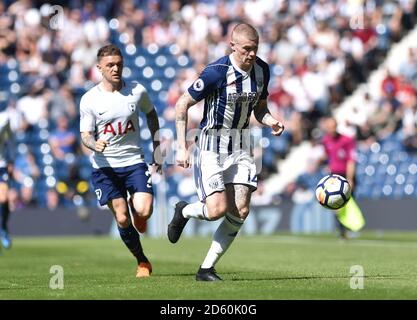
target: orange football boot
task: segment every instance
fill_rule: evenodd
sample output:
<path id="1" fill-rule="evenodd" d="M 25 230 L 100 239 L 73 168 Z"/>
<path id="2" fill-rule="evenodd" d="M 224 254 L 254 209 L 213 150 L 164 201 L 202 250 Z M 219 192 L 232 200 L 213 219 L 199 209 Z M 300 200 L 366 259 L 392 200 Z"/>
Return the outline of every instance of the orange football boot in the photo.
<path id="1" fill-rule="evenodd" d="M 138 265 L 137 270 L 137 272 L 136 277 L 139 278 L 148 277 L 151 275 L 152 271 L 152 264 L 151 266 L 150 262 L 142 262 Z"/>

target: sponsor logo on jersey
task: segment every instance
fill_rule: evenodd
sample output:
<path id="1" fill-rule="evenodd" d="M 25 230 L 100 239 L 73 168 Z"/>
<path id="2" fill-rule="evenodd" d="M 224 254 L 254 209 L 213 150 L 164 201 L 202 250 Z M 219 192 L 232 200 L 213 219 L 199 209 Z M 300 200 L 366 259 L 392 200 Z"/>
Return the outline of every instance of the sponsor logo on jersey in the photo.
<path id="1" fill-rule="evenodd" d="M 248 103 L 246 102 L 252 103 L 257 101 L 259 97 L 259 93 L 257 92 L 242 92 L 240 93 L 229 93 L 227 97 L 227 103 Z"/>
<path id="2" fill-rule="evenodd" d="M 124 127 L 122 122 L 113 123 L 109 123 L 105 125 L 104 129 L 103 134 L 110 133 L 114 135 L 124 135 L 128 133 L 130 131 L 136 131 L 133 122 L 130 120 L 129 119 Z"/>

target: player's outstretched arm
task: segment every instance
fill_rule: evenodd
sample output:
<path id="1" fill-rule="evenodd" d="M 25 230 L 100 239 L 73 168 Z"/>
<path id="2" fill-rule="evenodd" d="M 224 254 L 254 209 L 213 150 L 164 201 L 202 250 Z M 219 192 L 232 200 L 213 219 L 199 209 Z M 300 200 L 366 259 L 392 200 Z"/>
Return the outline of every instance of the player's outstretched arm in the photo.
<path id="1" fill-rule="evenodd" d="M 93 151 L 98 152 L 103 152 L 106 147 L 109 143 L 108 141 L 102 140 L 95 140 L 93 132 L 81 132 L 81 138 L 82 142 L 85 146 Z"/>
<path id="2" fill-rule="evenodd" d="M 154 165 L 156 165 L 156 169 L 155 167 L 156 172 L 161 173 L 162 157 L 160 153 L 160 141 L 158 137 L 156 136 L 160 128 L 159 121 L 157 113 L 155 109 L 152 109 L 151 111 L 146 114 L 146 117 L 149 130 L 150 130 L 153 143 L 153 158 L 152 160 Z"/>
<path id="3" fill-rule="evenodd" d="M 186 135 L 188 116 L 188 109 L 198 102 L 192 98 L 190 94 L 186 91 L 178 100 L 175 107 L 176 115 L 176 123 L 177 145 L 177 154 L 176 158 L 177 164 L 182 167 L 187 168 L 190 166 L 189 159 L 189 155 L 186 146 Z"/>
<path id="4" fill-rule="evenodd" d="M 271 127 L 273 135 L 277 136 L 281 135 L 284 130 L 284 126 L 280 121 L 276 119 L 271 115 L 269 110 L 267 106 L 267 102 L 264 98 L 264 100 L 260 100 L 258 104 L 255 106 L 254 111 L 254 115 L 258 122 L 269 127 Z"/>

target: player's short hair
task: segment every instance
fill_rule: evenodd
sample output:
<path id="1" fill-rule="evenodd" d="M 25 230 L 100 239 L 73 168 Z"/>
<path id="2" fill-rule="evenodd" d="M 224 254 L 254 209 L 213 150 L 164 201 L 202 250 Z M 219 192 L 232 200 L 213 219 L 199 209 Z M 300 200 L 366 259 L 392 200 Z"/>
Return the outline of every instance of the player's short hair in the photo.
<path id="1" fill-rule="evenodd" d="M 100 61 L 102 57 L 109 56 L 115 56 L 113 55 L 119 56 L 123 58 L 121 51 L 119 47 L 113 44 L 109 44 L 102 47 L 98 50 L 97 56 L 97 60 Z"/>
<path id="2" fill-rule="evenodd" d="M 241 34 L 244 35 L 248 38 L 252 40 L 256 40 L 259 39 L 259 35 L 256 29 L 251 25 L 247 23 L 237 23 L 232 30 L 232 40 L 237 34 Z"/>

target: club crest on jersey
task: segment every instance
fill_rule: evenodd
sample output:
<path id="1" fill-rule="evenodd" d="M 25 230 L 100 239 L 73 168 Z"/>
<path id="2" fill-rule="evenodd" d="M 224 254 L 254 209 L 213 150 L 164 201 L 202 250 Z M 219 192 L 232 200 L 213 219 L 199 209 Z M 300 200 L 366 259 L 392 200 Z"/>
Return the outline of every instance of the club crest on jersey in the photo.
<path id="1" fill-rule="evenodd" d="M 131 112 L 135 112 L 136 108 L 136 103 L 128 103 L 128 106 Z"/>
<path id="2" fill-rule="evenodd" d="M 197 91 L 202 91 L 204 88 L 204 81 L 200 78 L 196 80 L 193 85 L 193 89 Z"/>

